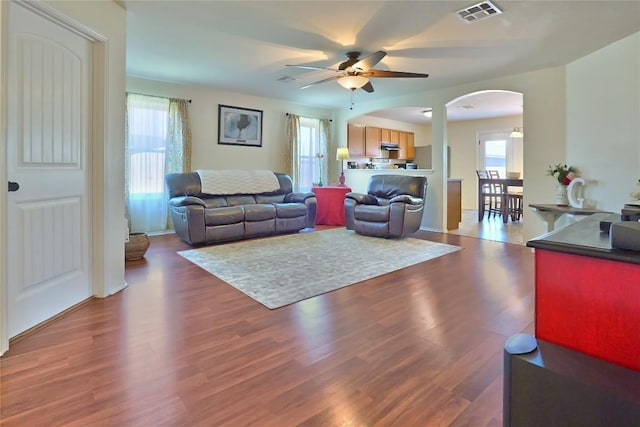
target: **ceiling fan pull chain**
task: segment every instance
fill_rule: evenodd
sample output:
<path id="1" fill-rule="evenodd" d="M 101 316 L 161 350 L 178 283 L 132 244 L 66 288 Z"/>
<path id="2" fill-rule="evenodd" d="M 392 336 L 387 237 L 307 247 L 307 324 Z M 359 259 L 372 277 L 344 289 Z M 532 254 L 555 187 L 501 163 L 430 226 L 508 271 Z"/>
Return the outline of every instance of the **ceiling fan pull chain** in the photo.
<path id="1" fill-rule="evenodd" d="M 355 90 L 353 89 L 351 90 L 350 101 L 350 110 L 353 110 L 354 104 L 354 94 Z"/>

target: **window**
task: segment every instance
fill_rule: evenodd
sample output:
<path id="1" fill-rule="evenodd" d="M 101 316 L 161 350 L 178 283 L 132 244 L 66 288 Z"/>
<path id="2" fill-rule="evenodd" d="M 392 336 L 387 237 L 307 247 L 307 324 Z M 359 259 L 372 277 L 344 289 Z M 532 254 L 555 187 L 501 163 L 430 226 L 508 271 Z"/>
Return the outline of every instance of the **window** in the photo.
<path id="1" fill-rule="evenodd" d="M 126 158 L 127 164 L 127 205 L 131 231 L 156 231 L 166 229 L 167 215 L 164 180 L 165 172 L 165 154 L 167 149 L 169 125 L 169 99 L 132 94 L 128 94 L 127 99 L 128 123 L 127 148 Z"/>
<path id="2" fill-rule="evenodd" d="M 320 179 L 321 170 L 320 169 L 320 160 L 316 154 L 323 152 L 320 145 L 320 121 L 317 119 L 300 117 L 300 129 L 299 133 L 300 145 L 299 154 L 300 168 L 299 187 L 300 191 L 310 191 L 314 183 L 317 183 Z M 322 159 L 323 163 L 326 160 Z"/>
<path id="3" fill-rule="evenodd" d="M 487 140 L 485 143 L 485 153 L 484 158 L 486 170 L 494 170 L 498 171 L 499 176 L 503 178 L 506 177 L 506 140 Z"/>
<path id="4" fill-rule="evenodd" d="M 494 132 L 492 133 L 481 133 L 479 140 L 479 156 L 477 169 L 492 170 L 496 170 L 501 178 L 505 178 L 510 166 L 509 156 L 510 144 L 509 132 Z"/>
<path id="5" fill-rule="evenodd" d="M 136 95 L 129 97 L 129 103 L 128 107 L 129 117 L 128 125 L 129 133 L 128 153 L 129 157 L 129 194 L 148 194 L 164 192 L 164 176 L 165 154 L 167 144 L 169 99 Z"/>

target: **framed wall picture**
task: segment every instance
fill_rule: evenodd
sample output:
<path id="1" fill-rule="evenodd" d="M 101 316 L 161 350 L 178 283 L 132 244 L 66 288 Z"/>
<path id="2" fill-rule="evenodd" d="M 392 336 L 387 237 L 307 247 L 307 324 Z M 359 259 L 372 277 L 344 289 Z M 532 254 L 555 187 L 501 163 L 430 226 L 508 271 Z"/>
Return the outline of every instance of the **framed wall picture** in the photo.
<path id="1" fill-rule="evenodd" d="M 236 107 L 219 104 L 219 144 L 262 147 L 262 119 L 263 111 Z"/>

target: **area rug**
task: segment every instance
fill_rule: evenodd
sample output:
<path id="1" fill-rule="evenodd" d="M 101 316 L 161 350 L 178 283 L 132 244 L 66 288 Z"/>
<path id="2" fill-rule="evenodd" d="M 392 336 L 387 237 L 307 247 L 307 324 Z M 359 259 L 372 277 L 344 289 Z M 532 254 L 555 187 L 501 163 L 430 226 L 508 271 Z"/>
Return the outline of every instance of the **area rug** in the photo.
<path id="1" fill-rule="evenodd" d="M 412 238 L 388 239 L 363 236 L 342 228 L 308 232 L 246 241 L 177 252 L 182 256 L 269 308 L 274 309 L 344 287 L 381 275 L 460 250 L 457 246 Z"/>

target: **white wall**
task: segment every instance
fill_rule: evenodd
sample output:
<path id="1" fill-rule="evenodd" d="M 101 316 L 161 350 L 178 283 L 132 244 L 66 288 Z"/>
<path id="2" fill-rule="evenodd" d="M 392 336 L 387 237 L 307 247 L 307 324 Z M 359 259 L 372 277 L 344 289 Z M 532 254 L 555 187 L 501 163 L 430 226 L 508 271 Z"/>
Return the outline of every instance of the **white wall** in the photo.
<path id="1" fill-rule="evenodd" d="M 173 97 L 192 100 L 189 109 L 192 134 L 192 169 L 267 169 L 286 173 L 289 169 L 284 157 L 286 113 L 291 113 L 309 117 L 324 118 L 331 118 L 331 110 L 307 107 L 280 100 L 253 96 L 225 91 L 212 87 L 176 84 L 131 77 L 127 77 L 127 91 L 159 96 Z M 261 110 L 263 111 L 263 136 L 262 147 L 231 146 L 218 144 L 218 104 Z"/>
<path id="2" fill-rule="evenodd" d="M 429 228 L 436 230 L 444 230 L 446 218 L 443 214 L 443 208 L 446 204 L 446 151 L 447 137 L 446 105 L 451 101 L 465 95 L 486 90 L 505 90 L 523 93 L 523 126 L 525 130 L 523 177 L 525 185 L 524 203 L 553 203 L 555 188 L 546 173 L 547 164 L 558 162 L 554 159 L 565 158 L 566 139 L 565 116 L 566 112 L 565 67 L 557 67 L 436 90 L 380 100 L 358 103 L 358 111 L 344 110 L 336 111 L 336 123 L 345 123 L 354 117 L 385 108 L 413 106 L 429 106 L 433 108 L 433 115 L 430 142 L 433 148 L 433 173 L 431 177 L 429 190 L 435 197 L 435 203 L 426 207 L 425 215 L 429 217 Z M 546 232 L 545 223 L 531 211 L 524 211 L 523 233 L 525 241 Z M 342 126 L 337 125 L 338 145 L 346 140 L 346 129 L 341 133 Z"/>
<path id="3" fill-rule="evenodd" d="M 640 175 L 640 33 L 637 33 L 567 65 L 567 162 L 578 168 L 582 177 L 586 180 L 585 195 L 591 206 L 618 213 L 625 203 L 633 202 L 628 193 L 634 191 Z"/>
<path id="4" fill-rule="evenodd" d="M 487 119 L 449 122 L 447 127 L 448 143 L 451 149 L 450 168 L 450 177 L 455 178 L 462 178 L 462 208 L 472 210 L 477 208 L 477 177 L 476 173 L 478 152 L 478 136 L 480 132 L 511 132 L 514 127 L 522 127 L 522 115 Z M 522 171 L 522 152 L 520 152 L 514 170 Z"/>

